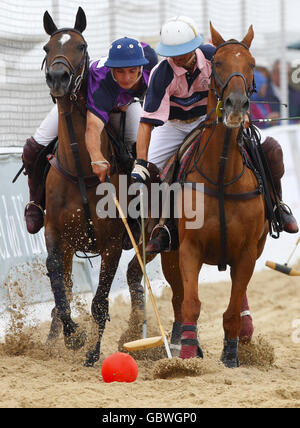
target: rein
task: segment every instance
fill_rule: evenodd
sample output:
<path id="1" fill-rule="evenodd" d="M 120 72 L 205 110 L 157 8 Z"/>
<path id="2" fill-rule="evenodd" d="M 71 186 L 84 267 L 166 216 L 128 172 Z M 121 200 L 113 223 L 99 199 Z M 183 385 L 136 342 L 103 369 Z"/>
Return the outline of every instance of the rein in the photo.
<path id="1" fill-rule="evenodd" d="M 80 158 L 79 147 L 76 140 L 72 118 L 73 107 L 74 103 L 84 117 L 85 114 L 80 107 L 80 103 L 78 101 L 80 88 L 84 80 L 87 76 L 88 68 L 88 61 L 87 44 L 81 33 L 75 29 L 64 28 L 54 32 L 51 36 L 51 38 L 56 34 L 68 31 L 77 33 L 82 37 L 84 44 L 84 52 L 78 65 L 74 67 L 66 56 L 62 55 L 55 56 L 50 66 L 47 66 L 47 53 L 43 61 L 42 68 L 46 62 L 45 74 L 46 76 L 50 67 L 56 64 L 64 64 L 68 69 L 70 73 L 70 78 L 68 86 L 70 95 L 69 98 L 71 103 L 72 103 L 70 111 L 64 113 L 70 141 L 70 146 L 73 156 L 77 172 L 76 183 L 79 188 L 82 200 L 84 212 L 87 224 L 87 230 L 91 245 L 92 251 L 96 252 L 96 238 L 94 226 L 92 220 L 87 193 L 86 177 L 84 176 Z M 55 168 L 66 178 L 70 179 L 70 175 L 62 168 L 57 159 L 51 156 L 48 159 L 51 165 Z"/>
<path id="2" fill-rule="evenodd" d="M 203 128 L 212 127 L 212 130 L 206 142 L 199 152 L 200 144 L 197 147 L 192 168 L 184 175 L 186 175 L 196 169 L 200 175 L 217 188 L 216 190 L 204 184 L 204 194 L 218 198 L 219 209 L 220 235 L 220 260 L 218 266 L 219 271 L 225 271 L 227 267 L 227 239 L 226 226 L 225 203 L 225 199 L 240 200 L 248 200 L 256 197 L 262 194 L 263 190 L 261 184 L 253 191 L 235 194 L 229 193 L 225 193 L 225 187 L 237 182 L 243 175 L 246 169 L 246 164 L 244 155 L 241 149 L 241 154 L 243 158 L 243 169 L 240 174 L 227 183 L 224 180 L 230 142 L 232 130 L 226 126 L 225 136 L 221 155 L 219 159 L 219 168 L 217 181 L 213 180 L 209 177 L 199 168 L 198 164 L 202 154 L 210 141 L 219 122 L 223 100 L 224 93 L 230 81 L 235 77 L 241 77 L 244 83 L 246 92 L 249 99 L 253 92 L 256 92 L 256 87 L 254 79 L 250 88 L 248 87 L 246 79 L 242 73 L 236 72 L 229 75 L 224 83 L 216 71 L 214 56 L 212 62 L 212 74 L 211 76 L 213 84 L 211 88 L 215 94 L 217 102 L 216 108 L 213 108 L 209 113 L 204 123 L 199 125 L 199 129 Z M 232 44 L 241 46 L 248 50 L 250 49 L 242 42 L 231 40 L 219 45 L 215 53 L 221 48 Z M 217 121 L 208 123 L 209 118 L 215 111 L 217 115 Z M 242 125 L 237 138 L 237 142 L 242 139 Z M 220 88 L 220 94 L 216 88 L 216 82 Z"/>
<path id="3" fill-rule="evenodd" d="M 221 89 L 220 95 L 218 94 L 215 85 L 213 89 L 215 93 L 218 102 L 222 101 L 224 93 L 229 83 L 233 77 L 241 77 L 245 85 L 245 88 L 249 101 L 251 96 L 256 90 L 256 86 L 254 76 L 253 78 L 252 87 L 248 88 L 247 82 L 245 76 L 239 72 L 235 72 L 229 75 L 224 83 L 219 76 L 216 71 L 215 64 L 215 59 L 214 59 L 216 54 L 219 49 L 228 45 L 239 45 L 243 47 L 249 51 L 248 46 L 242 42 L 235 41 L 235 40 L 225 42 L 217 47 L 214 55 L 211 61 L 212 67 L 212 75 L 215 82 L 217 81 Z"/>

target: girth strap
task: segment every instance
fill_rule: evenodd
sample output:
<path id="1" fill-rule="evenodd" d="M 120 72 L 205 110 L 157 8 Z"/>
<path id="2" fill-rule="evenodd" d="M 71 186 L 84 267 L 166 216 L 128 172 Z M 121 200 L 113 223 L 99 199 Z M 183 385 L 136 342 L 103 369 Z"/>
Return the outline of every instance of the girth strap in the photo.
<path id="1" fill-rule="evenodd" d="M 47 156 L 47 158 L 50 164 L 69 181 L 75 185 L 77 186 L 79 185 L 79 181 L 78 176 L 73 175 L 63 168 L 60 164 L 58 159 L 52 154 L 51 154 Z M 87 188 L 96 187 L 100 182 L 98 177 L 94 175 L 90 176 L 85 176 L 84 178 L 85 184 Z"/>

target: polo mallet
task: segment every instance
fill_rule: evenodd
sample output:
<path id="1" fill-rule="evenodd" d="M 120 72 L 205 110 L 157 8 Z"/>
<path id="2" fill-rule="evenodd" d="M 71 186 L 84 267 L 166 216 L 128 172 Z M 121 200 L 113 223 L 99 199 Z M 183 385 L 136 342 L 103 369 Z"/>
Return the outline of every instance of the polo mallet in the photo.
<path id="1" fill-rule="evenodd" d="M 300 239 L 299 237 L 293 250 L 286 263 L 282 264 L 278 264 L 274 262 L 270 261 L 266 261 L 265 265 L 272 269 L 291 276 L 300 276 L 300 272 L 288 266 L 288 264 L 294 254 L 298 244 L 300 243 Z"/>
<path id="2" fill-rule="evenodd" d="M 123 345 L 126 350 L 131 351 L 141 350 L 156 347 L 164 344 L 168 358 L 172 358 L 172 357 L 168 343 L 164 330 L 161 323 L 154 297 L 152 291 L 150 283 L 141 257 L 136 243 L 121 206 L 120 205 L 115 192 L 111 192 L 114 202 L 123 222 L 135 251 L 136 255 L 144 276 L 147 286 L 149 294 L 161 334 L 161 336 L 146 338 L 126 343 Z M 110 181 L 107 179 L 108 183 Z"/>
<path id="3" fill-rule="evenodd" d="M 142 243 L 143 259 L 143 263 L 145 271 L 146 271 L 146 255 L 145 234 L 145 228 L 144 207 L 144 200 L 143 185 L 141 185 L 140 188 L 140 207 L 141 215 L 142 237 Z M 147 321 L 146 300 L 147 302 L 146 295 L 146 286 L 145 275 L 143 280 L 144 282 L 144 318 L 142 328 L 142 335 L 143 339 L 147 339 Z"/>

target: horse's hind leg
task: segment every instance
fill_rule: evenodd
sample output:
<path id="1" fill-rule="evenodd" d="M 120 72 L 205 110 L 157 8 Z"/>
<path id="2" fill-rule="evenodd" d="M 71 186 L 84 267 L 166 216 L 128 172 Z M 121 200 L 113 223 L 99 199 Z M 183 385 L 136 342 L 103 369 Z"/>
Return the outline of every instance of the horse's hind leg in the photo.
<path id="1" fill-rule="evenodd" d="M 248 343 L 250 342 L 253 335 L 254 329 L 252 318 L 250 311 L 247 295 L 245 292 L 242 303 L 241 312 L 242 324 L 239 336 L 239 341 L 244 344 Z"/>
<path id="2" fill-rule="evenodd" d="M 64 281 L 68 302 L 71 303 L 72 299 L 72 289 L 73 285 L 72 276 L 72 268 L 74 251 L 64 251 Z M 62 322 L 58 315 L 57 309 L 55 306 L 52 310 L 51 315 L 52 319 L 50 328 L 47 340 L 47 345 L 52 345 L 58 338 L 62 330 L 63 326 Z"/>
<path id="3" fill-rule="evenodd" d="M 64 279 L 65 278 L 64 273 L 68 267 L 66 261 L 68 258 L 68 253 L 69 249 L 67 248 L 62 249 L 55 240 L 51 239 L 49 231 L 46 230 L 46 238 L 48 253 L 46 264 L 53 294 L 54 294 L 56 312 L 63 325 L 64 339 L 66 347 L 70 349 L 76 350 L 82 347 L 86 340 L 86 334 L 78 329 L 78 325 L 71 319 L 71 313 L 70 304 L 68 300 Z M 53 244 L 54 241 L 57 244 Z"/>
<path id="4" fill-rule="evenodd" d="M 98 327 L 98 335 L 96 345 L 86 353 L 86 357 L 85 366 L 91 367 L 100 359 L 100 350 L 101 342 L 106 323 L 109 318 L 109 303 L 108 298 L 112 282 L 116 273 L 121 255 L 122 249 L 118 249 L 113 254 L 111 250 L 109 254 L 106 251 L 102 256 L 101 263 L 101 267 L 99 279 L 99 284 L 95 295 L 92 302 L 91 311 L 94 319 Z"/>
<path id="5" fill-rule="evenodd" d="M 144 319 L 144 288 L 140 281 L 142 281 L 143 273 L 136 255 L 135 255 L 128 265 L 127 272 L 127 281 L 129 288 L 131 300 L 131 311 L 128 323 L 128 327 L 122 334 L 119 340 L 118 348 L 121 352 L 123 349 L 123 344 L 127 342 L 140 339 L 142 336 L 142 330 Z M 146 260 L 146 264 L 153 260 L 156 255 L 147 255 Z"/>
<path id="6" fill-rule="evenodd" d="M 183 300 L 184 293 L 182 281 L 179 266 L 179 251 L 176 252 L 162 253 L 161 257 L 162 267 L 163 272 L 166 279 L 170 285 L 172 289 L 173 296 L 172 297 L 172 303 L 174 315 L 174 319 L 170 343 L 170 349 L 173 357 L 179 356 L 181 349 L 182 318 L 181 308 Z"/>
<path id="7" fill-rule="evenodd" d="M 238 348 L 239 336 L 242 324 L 241 317 L 241 310 L 243 299 L 247 290 L 247 286 L 250 280 L 254 270 L 256 257 L 251 257 L 250 252 L 245 250 L 244 252 L 239 254 L 239 260 L 231 266 L 231 274 L 232 284 L 230 300 L 228 307 L 223 316 L 223 325 L 225 337 L 224 342 L 224 347 L 221 359 L 225 366 L 231 368 L 239 367 L 238 354 Z"/>

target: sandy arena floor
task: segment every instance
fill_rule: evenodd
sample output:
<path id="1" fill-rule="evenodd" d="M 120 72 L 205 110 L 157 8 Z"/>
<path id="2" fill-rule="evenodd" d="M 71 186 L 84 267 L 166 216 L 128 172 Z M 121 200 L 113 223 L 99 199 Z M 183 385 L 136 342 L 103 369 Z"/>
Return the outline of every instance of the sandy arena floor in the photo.
<path id="1" fill-rule="evenodd" d="M 228 283 L 205 284 L 199 287 L 202 310 L 198 326 L 200 342 L 204 352 L 204 361 L 190 361 L 185 367 L 176 359 L 171 362 L 160 358 L 165 358 L 164 349 L 157 349 L 142 359 L 135 353 L 139 371 L 138 379 L 133 383 L 105 383 L 101 377 L 101 364 L 106 357 L 118 350 L 118 341 L 127 324 L 130 306 L 121 298 L 117 298 L 110 307 L 111 320 L 108 324 L 102 341 L 101 358 L 94 368 L 85 368 L 83 364 L 88 345 L 78 352 L 68 351 L 64 346 L 63 339 L 59 339 L 55 348 L 50 350 L 44 345 L 48 333 L 49 321 L 27 329 L 22 326 L 22 314 L 12 320 L 5 342 L 0 345 L 0 408 L 70 407 L 91 408 L 144 408 L 261 407 L 300 407 L 300 277 L 291 277 L 269 270 L 254 275 L 247 291 L 255 326 L 253 346 L 241 350 L 241 367 L 233 370 L 225 368 L 219 361 L 223 341 L 222 316 L 228 302 L 230 288 Z M 167 285 L 161 297 L 157 299 L 159 313 L 166 331 L 170 331 L 173 319 L 170 300 L 171 292 Z M 75 303 L 80 309 L 79 321 L 89 333 L 91 324 L 85 302 L 77 298 Z M 151 305 L 149 301 L 148 314 L 149 336 L 159 335 Z"/>

